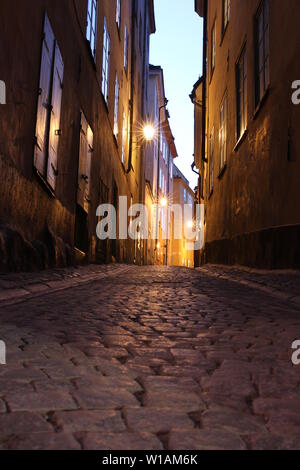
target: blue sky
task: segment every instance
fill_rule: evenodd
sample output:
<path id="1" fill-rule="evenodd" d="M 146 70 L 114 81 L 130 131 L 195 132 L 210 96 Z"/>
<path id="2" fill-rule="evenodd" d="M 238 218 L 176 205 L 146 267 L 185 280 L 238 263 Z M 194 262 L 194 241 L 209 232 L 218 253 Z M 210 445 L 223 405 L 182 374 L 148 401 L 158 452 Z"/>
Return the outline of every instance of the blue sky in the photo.
<path id="1" fill-rule="evenodd" d="M 197 183 L 197 176 L 191 171 L 191 165 L 193 161 L 194 145 L 194 133 L 193 106 L 189 98 L 193 85 L 201 75 L 202 67 L 202 22 L 199 16 L 194 12 L 194 0 L 155 0 L 155 11 L 157 31 L 151 38 L 150 61 L 153 65 L 161 65 L 164 71 L 166 95 L 169 100 L 168 108 L 171 116 L 170 122 L 179 157 L 174 161 L 188 179 L 193 189 Z"/>

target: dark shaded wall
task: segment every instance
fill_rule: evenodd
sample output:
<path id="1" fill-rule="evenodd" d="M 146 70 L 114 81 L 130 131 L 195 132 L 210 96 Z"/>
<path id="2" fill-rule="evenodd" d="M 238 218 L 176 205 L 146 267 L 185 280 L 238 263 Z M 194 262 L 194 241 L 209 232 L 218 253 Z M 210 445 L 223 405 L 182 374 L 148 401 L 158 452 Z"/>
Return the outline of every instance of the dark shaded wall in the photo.
<path id="1" fill-rule="evenodd" d="M 80 113 L 83 112 L 94 134 L 94 149 L 92 159 L 90 204 L 88 216 L 88 244 L 86 261 L 111 261 L 111 249 L 109 241 L 102 250 L 101 257 L 97 252 L 99 244 L 96 238 L 96 209 L 101 201 L 101 189 L 105 187 L 109 202 L 113 202 L 116 187 L 119 195 L 126 195 L 138 202 L 141 182 L 143 158 L 133 156 L 133 171 L 121 163 L 123 110 L 129 116 L 132 104 L 134 114 L 133 123 L 144 120 L 146 91 L 144 87 L 149 60 L 149 35 L 153 30 L 148 1 L 136 0 L 136 10 L 133 15 L 131 0 L 122 0 L 122 18 L 120 32 L 116 24 L 116 8 L 114 0 L 99 1 L 96 56 L 94 61 L 85 37 L 86 29 L 87 0 L 12 0 L 2 0 L 0 4 L 1 27 L 0 34 L 0 79 L 5 81 L 7 90 L 7 104 L 0 107 L 0 224 L 2 228 L 2 265 L 4 265 L 6 239 L 12 235 L 11 229 L 24 239 L 25 244 L 38 240 L 46 244 L 51 240 L 51 245 L 47 252 L 55 251 L 50 264 L 63 264 L 70 259 L 74 246 L 80 131 Z M 61 118 L 61 134 L 58 151 L 58 171 L 55 193 L 51 193 L 36 173 L 33 165 L 36 121 L 44 16 L 46 11 L 64 60 L 64 73 Z M 107 21 L 111 43 L 108 104 L 106 104 L 101 91 L 103 33 L 104 17 Z M 115 73 L 118 73 L 120 87 L 119 134 L 117 141 L 113 134 Z M 116 258 L 121 261 L 133 261 L 134 247 L 130 241 L 117 243 Z M 132 21 L 134 17 L 134 28 L 142 28 L 141 34 L 143 50 L 131 55 L 132 42 Z M 124 70 L 124 30 L 126 23 L 129 31 L 129 54 L 128 75 Z M 17 269 L 30 269 L 29 260 L 15 264 Z M 49 263 L 44 259 L 36 264 L 46 267 Z M 137 55 L 134 69 L 131 59 Z M 128 136 L 135 129 L 129 127 Z M 139 41 L 140 35 L 138 30 L 136 36 Z M 143 19 L 138 22 L 136 16 Z M 13 262 L 9 268 L 14 269 Z"/>

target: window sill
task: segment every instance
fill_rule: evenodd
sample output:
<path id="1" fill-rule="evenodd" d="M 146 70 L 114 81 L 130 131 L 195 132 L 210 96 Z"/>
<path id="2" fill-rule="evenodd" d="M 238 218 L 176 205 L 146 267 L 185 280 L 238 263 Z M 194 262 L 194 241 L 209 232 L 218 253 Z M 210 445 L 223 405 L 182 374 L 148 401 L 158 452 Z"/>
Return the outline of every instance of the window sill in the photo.
<path id="1" fill-rule="evenodd" d="M 221 170 L 220 171 L 219 176 L 218 174 L 218 178 L 220 181 L 223 177 L 227 169 L 227 163 L 225 163 L 225 164 Z"/>
<path id="2" fill-rule="evenodd" d="M 239 138 L 233 150 L 235 152 L 237 152 L 242 144 L 245 140 L 248 134 L 248 128 L 246 128 L 242 135 Z"/>
<path id="3" fill-rule="evenodd" d="M 57 199 L 56 195 L 54 191 L 45 178 L 34 166 L 34 171 L 38 181 L 40 185 L 47 193 L 51 198 L 56 199 Z"/>
<path id="4" fill-rule="evenodd" d="M 270 92 L 270 85 L 269 85 L 263 95 L 255 109 L 253 117 L 253 119 L 254 121 L 257 117 L 260 111 L 264 105 L 267 100 L 268 97 Z"/>

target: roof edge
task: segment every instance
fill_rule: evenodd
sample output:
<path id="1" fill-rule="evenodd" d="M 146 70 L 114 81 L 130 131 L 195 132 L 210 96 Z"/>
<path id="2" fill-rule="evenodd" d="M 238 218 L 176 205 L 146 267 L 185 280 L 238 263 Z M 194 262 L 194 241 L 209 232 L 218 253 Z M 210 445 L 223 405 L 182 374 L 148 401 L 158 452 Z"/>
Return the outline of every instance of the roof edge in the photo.
<path id="1" fill-rule="evenodd" d="M 148 0 L 149 21 L 150 25 L 150 34 L 154 34 L 156 31 L 155 11 L 154 6 L 154 0 Z"/>

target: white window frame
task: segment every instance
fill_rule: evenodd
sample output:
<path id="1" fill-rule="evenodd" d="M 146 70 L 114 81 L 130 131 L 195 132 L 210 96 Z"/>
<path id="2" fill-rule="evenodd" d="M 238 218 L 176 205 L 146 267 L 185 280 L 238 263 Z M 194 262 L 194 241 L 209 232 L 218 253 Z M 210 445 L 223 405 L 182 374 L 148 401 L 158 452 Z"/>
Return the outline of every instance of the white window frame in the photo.
<path id="1" fill-rule="evenodd" d="M 222 34 L 224 34 L 226 29 L 228 25 L 230 20 L 231 6 L 231 0 L 223 0 L 223 5 L 222 10 L 223 8 L 222 15 Z"/>
<path id="2" fill-rule="evenodd" d="M 211 78 L 212 76 L 215 68 L 216 60 L 216 20 L 215 20 L 212 27 L 211 34 Z"/>
<path id="3" fill-rule="evenodd" d="M 261 101 L 270 84 L 270 8 L 270 4 L 269 0 L 263 0 L 261 3 L 255 18 L 255 45 L 256 51 L 255 78 L 256 94 L 255 92 L 256 106 Z"/>
<path id="4" fill-rule="evenodd" d="M 123 118 L 122 135 L 122 161 L 123 165 L 125 165 L 127 157 L 127 153 L 128 137 L 128 126 L 126 113 L 124 110 L 123 114 Z"/>
<path id="5" fill-rule="evenodd" d="M 228 115 L 227 117 L 228 112 L 227 105 L 227 92 L 226 92 L 222 101 L 220 109 L 220 121 L 219 140 L 220 162 L 220 175 L 227 163 L 227 123 Z"/>
<path id="6" fill-rule="evenodd" d="M 115 92 L 114 111 L 114 134 L 116 138 L 117 139 L 119 132 L 119 85 L 118 76 L 116 73 L 115 86 Z"/>
<path id="7" fill-rule="evenodd" d="M 126 75 L 128 72 L 129 52 L 129 34 L 127 25 L 125 25 L 124 34 L 124 68 L 126 72 Z"/>
<path id="8" fill-rule="evenodd" d="M 236 66 L 236 79 L 237 101 L 237 140 L 243 135 L 247 128 L 247 73 L 247 60 L 246 45 L 245 45 Z"/>
<path id="9" fill-rule="evenodd" d="M 116 23 L 119 30 L 120 30 L 121 26 L 121 0 L 116 0 Z"/>
<path id="10" fill-rule="evenodd" d="M 86 37 L 90 45 L 91 51 L 95 61 L 96 58 L 96 51 L 97 27 L 98 5 L 98 0 L 88 0 L 87 19 Z"/>
<path id="11" fill-rule="evenodd" d="M 109 91 L 109 78 L 110 56 L 110 38 L 106 19 L 104 16 L 103 42 L 103 46 L 102 79 L 102 93 L 106 102 L 107 103 L 108 103 Z"/>

